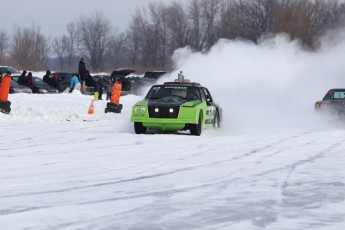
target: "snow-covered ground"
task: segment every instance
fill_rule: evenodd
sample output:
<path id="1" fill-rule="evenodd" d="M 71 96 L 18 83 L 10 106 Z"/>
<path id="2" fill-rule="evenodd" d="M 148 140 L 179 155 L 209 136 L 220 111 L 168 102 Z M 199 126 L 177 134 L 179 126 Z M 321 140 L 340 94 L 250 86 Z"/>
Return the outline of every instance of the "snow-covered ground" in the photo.
<path id="1" fill-rule="evenodd" d="M 344 44 L 312 54 L 302 50 L 296 44 L 277 37 L 258 46 L 238 41 L 221 41 L 207 54 L 192 53 L 187 49 L 175 51 L 176 71 L 167 77 L 171 81 L 179 70 L 183 70 L 187 78 L 207 86 L 215 99 L 223 107 L 224 125 L 220 130 L 205 130 L 200 137 L 191 136 L 188 132 L 135 135 L 130 118 L 131 106 L 142 97 L 131 95 L 120 97 L 124 107 L 121 114 L 105 113 L 106 101 L 95 101 L 95 115 L 87 115 L 92 97 L 75 93 L 71 94 L 41 95 L 11 94 L 9 99 L 12 103 L 10 115 L 0 114 L 0 229 L 224 229 L 345 229 L 345 128 L 343 123 L 333 122 L 316 117 L 313 111 L 314 102 L 321 99 L 330 87 L 344 87 Z"/>
<path id="2" fill-rule="evenodd" d="M 10 115 L 0 114 L 0 221 L 2 229 L 258 229 L 345 229 L 345 130 L 325 130 L 309 132 L 289 132 L 282 134 L 257 134 L 247 135 L 233 134 L 225 129 L 205 131 L 201 137 L 191 136 L 187 133 L 135 135 L 129 119 L 131 105 L 141 97 L 127 95 L 121 98 L 124 108 L 121 114 L 104 113 L 105 101 L 95 101 L 95 115 L 86 115 L 93 97 L 76 94 L 37 95 L 13 94 L 9 96 L 13 106 Z"/>

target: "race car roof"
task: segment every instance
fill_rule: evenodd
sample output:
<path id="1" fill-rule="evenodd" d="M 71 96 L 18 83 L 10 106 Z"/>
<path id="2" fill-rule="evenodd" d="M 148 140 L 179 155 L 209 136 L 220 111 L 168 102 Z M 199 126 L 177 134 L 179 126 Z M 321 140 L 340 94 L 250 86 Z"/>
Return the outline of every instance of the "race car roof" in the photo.
<path id="1" fill-rule="evenodd" d="M 201 86 L 199 83 L 186 81 L 181 82 L 177 81 L 173 81 L 175 82 L 165 82 L 164 85 L 173 85 L 188 86 Z"/>

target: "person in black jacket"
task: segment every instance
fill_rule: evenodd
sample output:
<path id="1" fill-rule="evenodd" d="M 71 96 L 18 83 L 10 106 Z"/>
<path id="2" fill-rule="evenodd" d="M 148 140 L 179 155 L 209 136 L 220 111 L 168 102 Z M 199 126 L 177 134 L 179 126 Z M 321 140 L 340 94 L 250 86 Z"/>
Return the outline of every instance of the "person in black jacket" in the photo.
<path id="1" fill-rule="evenodd" d="M 17 84 L 24 85 L 26 84 L 26 81 L 25 80 L 27 71 L 25 70 L 24 69 L 21 75 L 18 79 L 17 81 L 19 83 Z"/>
<path id="2" fill-rule="evenodd" d="M 47 70 L 45 75 L 43 77 L 43 81 L 47 83 L 49 85 L 53 86 L 53 81 L 50 70 Z"/>
<path id="3" fill-rule="evenodd" d="M 84 60 L 82 57 L 81 60 L 79 62 L 79 69 L 78 71 L 81 83 L 81 85 L 83 85 L 85 81 L 86 73 L 87 72 Z"/>

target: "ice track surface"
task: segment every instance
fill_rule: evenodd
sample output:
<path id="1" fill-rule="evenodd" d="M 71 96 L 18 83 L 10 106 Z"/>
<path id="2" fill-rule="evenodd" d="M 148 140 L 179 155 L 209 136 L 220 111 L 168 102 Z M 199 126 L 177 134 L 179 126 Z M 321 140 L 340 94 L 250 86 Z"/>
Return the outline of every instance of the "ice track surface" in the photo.
<path id="1" fill-rule="evenodd" d="M 12 95 L 12 112 L 10 116 L 0 114 L 0 225 L 2 229 L 295 229 L 345 229 L 345 130 L 330 130 L 307 132 L 290 132 L 282 134 L 234 135 L 224 129 L 219 131 L 208 130 L 199 137 L 190 136 L 186 133 L 136 135 L 129 120 L 130 106 L 140 98 L 133 96 L 123 97 L 124 109 L 122 114 L 104 114 L 105 101 L 95 102 L 95 115 L 90 118 L 86 114 L 92 98 L 82 95 L 49 95 L 43 100 L 34 95 L 29 95 L 31 104 L 21 95 Z"/>

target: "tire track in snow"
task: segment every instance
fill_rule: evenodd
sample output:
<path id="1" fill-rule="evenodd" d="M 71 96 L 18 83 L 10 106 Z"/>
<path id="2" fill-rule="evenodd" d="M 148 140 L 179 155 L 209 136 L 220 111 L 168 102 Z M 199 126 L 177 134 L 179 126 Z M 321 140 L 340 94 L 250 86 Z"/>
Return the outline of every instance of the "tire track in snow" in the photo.
<path id="1" fill-rule="evenodd" d="M 139 181 L 161 177 L 171 175 L 177 173 L 196 170 L 196 169 L 210 166 L 214 166 L 218 164 L 222 164 L 228 162 L 256 155 L 260 153 L 283 143 L 287 141 L 299 138 L 302 134 L 300 135 L 295 135 L 290 137 L 286 137 L 250 151 L 237 157 L 230 158 L 226 160 L 221 160 L 195 166 L 191 167 L 186 167 L 175 170 L 159 173 L 148 175 L 113 181 L 82 186 L 77 186 L 70 188 L 38 192 L 28 193 L 24 193 L 0 197 L 3 198 L 14 198 L 22 196 L 42 195 L 46 194 L 57 193 L 61 193 L 92 188 L 95 188 L 113 185 L 117 184 L 134 182 Z M 168 196 L 173 194 L 206 188 L 226 183 L 228 184 L 241 177 L 233 177 L 236 175 L 249 168 L 253 167 L 257 164 L 257 160 L 250 165 L 248 165 L 230 174 L 231 178 L 227 178 L 227 181 L 221 180 L 213 181 L 209 183 L 204 183 L 196 185 L 179 188 L 173 188 L 165 189 L 158 191 L 137 194 L 106 199 L 102 199 L 85 202 L 77 203 L 80 205 L 85 205 L 119 200 L 128 199 L 133 199 L 145 197 L 150 196 Z M 279 150 L 264 156 L 261 156 L 260 159 L 263 159 L 279 153 L 282 150 Z M 18 212 L 30 211 L 33 209 L 27 208 L 29 209 L 19 210 Z M 50 207 L 45 205 L 45 207 L 41 207 L 42 209 Z M 12 211 L 13 215 L 17 211 Z M 1 210 L 0 213 L 1 216 Z"/>
<path id="2" fill-rule="evenodd" d="M 80 190 L 92 188 L 96 188 L 106 186 L 139 181 L 161 177 L 183 172 L 191 171 L 202 168 L 226 163 L 227 162 L 249 157 L 253 155 L 258 154 L 263 151 L 276 146 L 285 142 L 291 140 L 301 137 L 303 134 L 298 135 L 294 135 L 289 137 L 285 137 L 279 140 L 263 146 L 264 147 L 257 148 L 246 153 L 240 156 L 231 158 L 224 160 L 220 160 L 204 164 L 200 164 L 195 166 L 182 168 L 165 172 L 148 175 L 135 177 L 127 179 L 124 179 L 107 182 L 81 186 L 76 186 L 71 188 L 59 189 L 52 190 L 39 192 L 26 193 L 22 193 L 4 196 L 0 197 L 1 198 L 9 198 L 26 196 L 37 195 L 58 193 L 69 192 L 77 190 Z M 254 164 L 247 165 L 236 171 L 231 173 L 231 177 L 232 176 L 236 175 L 247 169 L 255 166 L 255 162 Z M 210 150 L 205 150 L 206 154 Z"/>
<path id="3" fill-rule="evenodd" d="M 295 170 L 302 165 L 311 163 L 316 160 L 319 160 L 323 158 L 322 156 L 326 153 L 328 153 L 332 151 L 343 144 L 343 141 L 339 141 L 341 142 L 337 142 L 326 148 L 320 151 L 313 156 L 309 157 L 309 158 L 298 161 L 295 163 L 286 167 L 287 168 L 289 169 L 285 177 L 280 184 L 279 188 L 280 192 L 280 203 L 285 195 L 286 191 L 286 190 L 288 186 L 288 182 Z"/>

